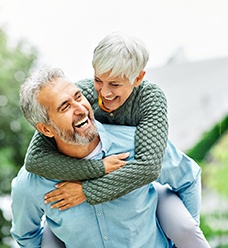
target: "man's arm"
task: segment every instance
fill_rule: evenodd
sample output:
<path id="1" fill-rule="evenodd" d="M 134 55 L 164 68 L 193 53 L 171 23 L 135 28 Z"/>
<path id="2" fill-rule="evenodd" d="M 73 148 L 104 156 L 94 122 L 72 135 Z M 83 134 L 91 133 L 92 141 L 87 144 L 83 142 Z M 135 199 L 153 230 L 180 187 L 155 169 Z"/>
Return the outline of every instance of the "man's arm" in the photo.
<path id="1" fill-rule="evenodd" d="M 41 221 L 43 214 L 42 209 L 37 208 L 32 199 L 32 194 L 28 196 L 26 192 L 28 190 L 24 188 L 23 183 L 17 182 L 17 178 L 15 178 L 12 184 L 12 222 L 11 235 L 17 242 L 20 247 L 25 247 L 40 248 L 41 246 L 43 227 L 41 227 Z"/>

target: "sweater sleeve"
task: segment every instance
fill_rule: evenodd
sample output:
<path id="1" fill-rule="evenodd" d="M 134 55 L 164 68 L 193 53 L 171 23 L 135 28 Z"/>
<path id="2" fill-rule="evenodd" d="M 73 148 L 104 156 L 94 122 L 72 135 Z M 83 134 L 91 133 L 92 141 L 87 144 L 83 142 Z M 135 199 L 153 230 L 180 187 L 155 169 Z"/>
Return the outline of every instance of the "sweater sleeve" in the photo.
<path id="1" fill-rule="evenodd" d="M 166 98 L 162 91 L 157 87 L 156 90 L 143 92 L 139 99 L 142 103 L 140 107 L 140 114 L 142 117 L 136 129 L 136 135 L 135 140 L 136 144 L 135 151 L 135 158 L 133 161 L 129 161 L 125 166 L 111 173 L 99 178 L 92 180 L 87 180 L 83 182 L 83 191 L 86 196 L 87 200 L 90 204 L 97 204 L 115 199 L 128 193 L 157 179 L 160 174 L 164 154 L 167 143 L 168 130 L 167 111 L 167 107 Z"/>
<path id="2" fill-rule="evenodd" d="M 139 98 L 136 104 L 140 103 L 140 109 L 133 114 L 137 115 L 141 114 L 139 123 L 137 126 L 135 139 L 136 143 L 135 153 L 135 160 L 128 162 L 125 166 L 118 170 L 106 175 L 102 160 L 87 160 L 71 158 L 57 152 L 54 142 L 37 132 L 35 133 L 28 150 L 25 163 L 27 171 L 52 179 L 69 180 L 83 180 L 83 192 L 85 193 L 87 200 L 90 204 L 97 204 L 115 199 L 157 179 L 160 173 L 162 162 L 167 140 L 167 129 L 168 131 L 166 98 L 161 90 L 158 88 L 155 90 L 146 90 L 139 94 Z M 86 95 L 92 96 L 92 91 L 88 91 Z M 117 119 L 116 123 L 122 124 Z M 129 119 L 135 118 L 132 115 Z M 126 115 L 121 114 L 122 117 Z M 89 86 L 87 89 L 91 89 Z"/>
<path id="3" fill-rule="evenodd" d="M 102 160 L 94 160 L 78 159 L 70 157 L 58 152 L 56 145 L 54 140 L 46 137 L 37 131 L 36 131 L 30 143 L 26 156 L 25 160 L 25 164 L 27 171 L 31 172 L 38 175 L 51 179 L 79 181 L 87 179 L 95 178 L 103 176 L 105 174 L 105 170 L 104 165 Z"/>

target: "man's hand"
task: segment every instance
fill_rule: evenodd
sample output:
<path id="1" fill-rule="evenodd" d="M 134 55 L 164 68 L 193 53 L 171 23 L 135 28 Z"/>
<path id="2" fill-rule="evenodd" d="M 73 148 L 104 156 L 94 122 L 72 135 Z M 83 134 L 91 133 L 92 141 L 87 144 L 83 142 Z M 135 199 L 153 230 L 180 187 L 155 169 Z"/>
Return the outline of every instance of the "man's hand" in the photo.
<path id="1" fill-rule="evenodd" d="M 124 160 L 127 159 L 129 157 L 130 153 L 128 151 L 127 153 L 123 153 L 116 155 L 112 155 L 104 158 L 103 161 L 105 168 L 105 173 L 108 174 L 120 168 L 126 164 L 127 162 Z"/>
<path id="2" fill-rule="evenodd" d="M 71 207 L 78 205 L 82 203 L 86 200 L 86 198 L 82 190 L 82 184 L 79 182 L 74 182 L 66 181 L 68 182 L 63 182 L 59 183 L 56 185 L 56 189 L 46 194 L 44 198 L 44 202 L 45 204 L 53 202 L 56 202 L 50 206 L 52 207 L 50 208 L 57 208 L 60 210 L 65 210 Z"/>

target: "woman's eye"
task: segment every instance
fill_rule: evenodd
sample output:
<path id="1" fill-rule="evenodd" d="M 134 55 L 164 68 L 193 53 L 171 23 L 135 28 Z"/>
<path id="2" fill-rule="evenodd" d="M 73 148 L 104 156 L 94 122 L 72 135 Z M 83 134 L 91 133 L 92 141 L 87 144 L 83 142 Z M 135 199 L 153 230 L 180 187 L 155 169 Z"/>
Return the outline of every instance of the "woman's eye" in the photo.
<path id="1" fill-rule="evenodd" d="M 121 85 L 117 84 L 111 84 L 112 87 L 119 87 Z"/>

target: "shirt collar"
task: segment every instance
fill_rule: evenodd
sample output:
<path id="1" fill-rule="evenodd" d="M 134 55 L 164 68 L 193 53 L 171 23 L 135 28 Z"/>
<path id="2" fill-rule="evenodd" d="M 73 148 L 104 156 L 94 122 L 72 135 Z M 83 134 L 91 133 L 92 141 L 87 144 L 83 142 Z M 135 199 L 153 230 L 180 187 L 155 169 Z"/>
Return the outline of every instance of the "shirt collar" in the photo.
<path id="1" fill-rule="evenodd" d="M 102 153 L 102 157 L 106 156 L 111 146 L 111 142 L 109 138 L 109 136 L 106 130 L 102 124 L 100 122 L 96 121 L 95 120 L 96 126 L 97 126 L 100 138 Z"/>

